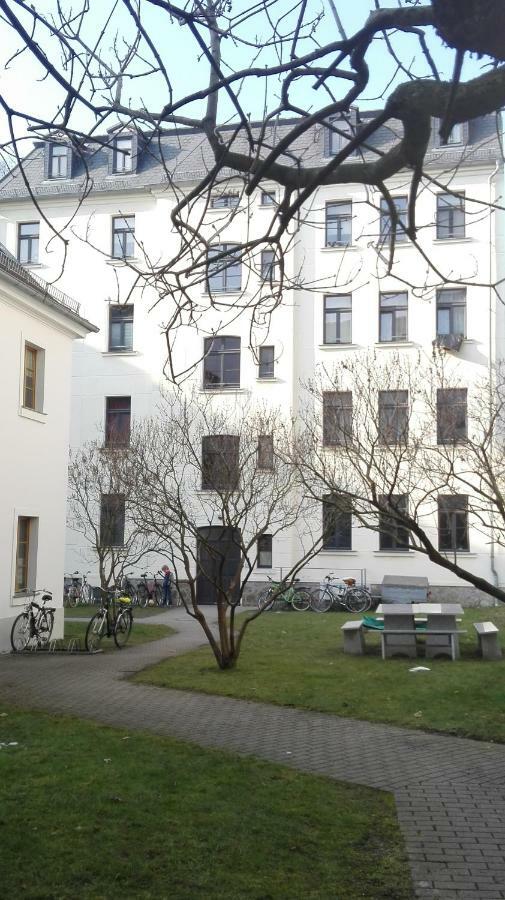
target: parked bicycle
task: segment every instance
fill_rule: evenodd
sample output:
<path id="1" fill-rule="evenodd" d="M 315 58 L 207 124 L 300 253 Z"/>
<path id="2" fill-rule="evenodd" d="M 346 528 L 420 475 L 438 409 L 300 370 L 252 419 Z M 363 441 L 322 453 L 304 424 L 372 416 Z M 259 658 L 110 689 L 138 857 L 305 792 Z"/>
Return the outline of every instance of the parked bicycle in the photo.
<path id="1" fill-rule="evenodd" d="M 101 608 L 91 619 L 86 630 L 85 643 L 88 652 L 98 652 L 102 639 L 113 637 L 116 645 L 119 649 L 125 646 L 130 635 L 133 623 L 133 615 L 131 607 L 131 598 L 123 595 L 118 590 L 114 589 L 106 592 L 102 598 Z"/>
<path id="2" fill-rule="evenodd" d="M 310 592 L 306 588 L 295 586 L 295 584 L 288 586 L 281 582 L 276 582 L 268 576 L 271 585 L 259 594 L 257 601 L 258 608 L 265 610 L 272 610 L 277 607 L 284 608 L 290 607 L 298 611 L 304 611 L 309 608 L 311 600 Z M 300 579 L 295 579 L 296 584 Z"/>
<path id="3" fill-rule="evenodd" d="M 325 579 L 325 584 L 312 591 L 310 597 L 310 606 L 314 611 L 323 613 L 329 611 L 333 606 L 344 607 L 347 611 L 358 613 L 367 611 L 371 607 L 373 600 L 371 593 L 367 588 L 356 586 L 355 578 L 346 578 L 336 581 L 334 573 L 330 573 Z"/>
<path id="4" fill-rule="evenodd" d="M 121 591 L 123 595 L 130 598 L 133 606 L 136 606 L 138 603 L 138 592 L 137 587 L 130 579 L 134 572 L 129 572 L 124 575 L 122 580 L 121 587 Z"/>
<path id="5" fill-rule="evenodd" d="M 44 589 L 31 592 L 23 612 L 18 615 L 12 626 L 10 639 L 13 652 L 18 652 L 28 649 L 36 650 L 46 645 L 50 639 L 54 623 L 55 607 L 49 607 L 45 605 L 52 600 L 52 594 Z M 40 603 L 36 602 L 34 598 L 37 594 L 42 594 Z"/>
<path id="6" fill-rule="evenodd" d="M 147 607 L 152 600 L 155 605 L 160 605 L 162 601 L 162 583 L 156 579 L 160 573 L 158 572 L 152 576 L 152 580 L 148 582 L 148 577 L 147 573 L 144 573 L 140 576 L 141 580 L 137 587 L 138 604 L 143 608 Z"/>
<path id="7" fill-rule="evenodd" d="M 64 606 L 75 607 L 80 603 L 85 604 L 89 604 L 93 602 L 93 588 L 87 581 L 87 576 L 90 572 L 80 574 L 78 570 L 73 573 L 64 577 L 70 579 L 72 584 L 64 586 L 64 596 L 63 598 Z"/>

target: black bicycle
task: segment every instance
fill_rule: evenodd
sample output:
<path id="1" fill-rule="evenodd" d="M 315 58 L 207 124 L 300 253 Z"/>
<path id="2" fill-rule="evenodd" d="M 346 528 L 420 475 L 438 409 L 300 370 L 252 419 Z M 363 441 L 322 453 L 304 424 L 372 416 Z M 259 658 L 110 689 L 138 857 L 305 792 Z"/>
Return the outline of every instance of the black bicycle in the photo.
<path id="1" fill-rule="evenodd" d="M 122 580 L 121 587 L 121 593 L 125 596 L 130 597 L 133 607 L 139 604 L 138 591 L 136 585 L 129 578 L 135 573 L 129 572 L 124 575 Z"/>
<path id="2" fill-rule="evenodd" d="M 102 597 L 101 608 L 91 619 L 86 630 L 85 644 L 88 652 L 96 652 L 100 649 L 101 641 L 106 637 L 113 637 L 116 645 L 119 649 L 125 646 L 129 638 L 133 623 L 133 615 L 131 607 L 131 598 L 123 595 L 115 589 L 109 591 Z"/>
<path id="3" fill-rule="evenodd" d="M 17 616 L 12 626 L 10 639 L 13 652 L 19 652 L 26 649 L 35 650 L 44 646 L 49 642 L 54 624 L 55 607 L 45 606 L 48 602 L 52 601 L 52 594 L 44 589 L 31 592 L 23 612 Z M 42 593 L 41 602 L 37 603 L 33 597 Z"/>

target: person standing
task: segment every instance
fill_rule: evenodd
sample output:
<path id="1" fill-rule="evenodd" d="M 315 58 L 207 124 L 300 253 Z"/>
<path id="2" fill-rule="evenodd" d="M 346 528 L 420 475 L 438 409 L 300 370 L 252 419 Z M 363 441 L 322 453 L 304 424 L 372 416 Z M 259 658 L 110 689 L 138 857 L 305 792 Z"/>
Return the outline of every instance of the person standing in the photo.
<path id="1" fill-rule="evenodd" d="M 163 582 L 162 589 L 163 587 L 162 602 L 162 606 L 172 606 L 171 583 L 171 573 L 169 568 L 166 564 L 162 566 L 161 571 L 163 574 Z"/>

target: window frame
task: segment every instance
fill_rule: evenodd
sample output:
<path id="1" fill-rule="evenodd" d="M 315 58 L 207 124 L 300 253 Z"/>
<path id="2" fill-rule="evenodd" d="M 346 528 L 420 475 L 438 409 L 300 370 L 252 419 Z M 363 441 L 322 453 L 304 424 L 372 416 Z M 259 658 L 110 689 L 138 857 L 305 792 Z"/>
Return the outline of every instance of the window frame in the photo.
<path id="1" fill-rule="evenodd" d="M 49 178 L 54 180 L 68 178 L 69 176 L 69 147 L 63 144 L 49 144 Z M 64 160 L 64 172 L 55 172 L 55 160 L 59 161 Z M 64 151 L 60 152 L 55 153 L 55 151 Z M 60 164 L 58 164 L 58 169 L 60 168 Z"/>
<path id="2" fill-rule="evenodd" d="M 353 511 L 352 502 L 350 499 L 337 494 L 329 494 L 322 497 L 322 550 L 337 552 L 347 552 L 352 551 L 352 534 L 353 530 L 352 525 Z M 334 518 L 331 534 L 327 525 L 328 519 L 331 514 Z M 332 505 L 337 511 L 332 514 L 329 509 Z M 340 510 L 337 509 L 341 506 Z"/>
<path id="3" fill-rule="evenodd" d="M 449 335 L 457 337 L 461 336 L 464 340 L 466 337 L 466 332 L 467 292 L 466 288 L 443 288 L 436 291 L 436 331 L 437 337 L 443 337 Z M 449 317 L 449 332 L 444 332 L 440 330 L 439 313 L 447 310 Z M 454 326 L 455 310 L 463 308 L 463 331 L 458 331 Z M 443 295 L 455 294 L 458 293 L 463 294 L 463 301 L 454 301 L 452 302 L 443 300 Z"/>
<path id="4" fill-rule="evenodd" d="M 275 206 L 277 201 L 276 194 L 275 190 L 262 190 L 260 200 L 260 206 L 265 207 L 270 207 Z M 265 202 L 265 197 L 269 197 L 270 199 L 269 201 Z"/>
<path id="5" fill-rule="evenodd" d="M 39 349 L 29 342 L 25 342 L 24 347 L 23 378 L 23 408 L 35 411 L 39 411 L 37 407 L 37 397 L 38 379 L 40 375 L 39 357 L 38 359 Z M 28 357 L 31 355 L 33 359 L 33 367 L 30 371 L 28 364 Z M 33 383 L 31 387 L 27 387 L 27 380 L 31 377 Z M 28 395 L 30 392 L 33 396 L 33 402 L 29 402 Z"/>
<path id="6" fill-rule="evenodd" d="M 226 264 L 225 259 L 227 254 L 232 260 L 237 251 L 240 255 L 240 245 L 236 243 L 225 242 L 218 244 L 210 245 L 207 260 L 206 283 L 206 290 L 208 294 L 225 293 L 239 293 L 242 289 L 242 259 L 239 257 L 233 264 Z M 218 264 L 218 271 L 215 273 L 211 273 L 213 250 L 215 257 L 221 253 L 225 254 Z M 229 274 L 238 268 L 238 284 L 230 285 L 230 281 L 237 276 L 237 272 Z M 220 278 L 221 286 L 211 285 L 211 278 Z"/>
<path id="7" fill-rule="evenodd" d="M 131 259 L 135 258 L 135 249 L 136 245 L 135 238 L 135 213 L 128 215 L 112 215 L 112 250 L 111 254 L 112 258 L 120 260 Z M 118 222 L 127 222 L 127 220 L 133 220 L 133 227 L 126 225 L 119 227 L 115 224 Z M 116 253 L 116 239 L 118 239 L 119 247 L 123 252 Z"/>
<path id="8" fill-rule="evenodd" d="M 464 443 L 468 438 L 468 393 L 467 388 L 437 388 L 437 445 L 454 445 Z M 463 426 L 458 420 L 460 416 L 464 422 Z"/>
<path id="9" fill-rule="evenodd" d="M 322 425 L 323 439 L 323 447 L 331 448 L 351 446 L 353 441 L 353 402 L 352 391 L 323 391 L 323 420 Z"/>
<path id="10" fill-rule="evenodd" d="M 40 222 L 41 221 L 31 221 L 27 222 L 19 222 L 17 231 L 18 237 L 17 258 L 21 265 L 34 265 L 39 263 Z M 37 230 L 36 234 L 21 235 L 21 229 L 29 226 L 36 226 Z M 28 246 L 27 260 L 22 260 L 21 247 L 26 242 Z"/>
<path id="11" fill-rule="evenodd" d="M 382 446 L 396 446 L 408 443 L 409 419 L 409 394 L 408 390 L 399 389 L 395 390 L 382 390 L 378 392 L 378 443 Z M 399 402 L 384 404 L 384 399 L 386 395 L 396 395 L 402 398 Z M 392 422 L 386 420 L 391 418 L 386 412 L 391 409 L 396 420 Z M 403 424 L 399 419 L 403 417 Z M 392 435 L 393 428 L 395 433 Z"/>
<path id="12" fill-rule="evenodd" d="M 122 395 L 120 396 L 106 396 L 105 401 L 105 418 L 104 441 L 104 447 L 108 449 L 123 448 L 130 446 L 131 422 L 131 396 Z M 120 401 L 129 401 L 122 407 L 112 408 L 114 400 L 118 405 Z M 115 419 L 119 419 L 121 424 L 118 428 L 115 424 Z M 127 427 L 123 425 L 122 420 L 127 421 Z"/>
<path id="13" fill-rule="evenodd" d="M 274 250 L 268 249 L 261 250 L 260 265 L 260 277 L 263 282 L 268 281 L 271 283 L 278 280 L 277 272 L 278 266 L 278 260 Z M 269 261 L 265 259 L 266 256 L 271 257 Z"/>
<path id="14" fill-rule="evenodd" d="M 14 577 L 14 594 L 25 593 L 29 590 L 30 560 L 30 553 L 32 545 L 32 541 L 33 517 L 21 515 L 17 517 L 16 534 L 16 547 Z M 22 571 L 23 569 L 22 579 L 23 583 L 20 583 L 18 574 L 20 567 L 20 550 L 22 543 L 25 548 L 24 555 L 22 559 Z M 20 541 L 20 535 L 22 523 L 27 523 L 27 532 L 25 541 Z"/>
<path id="15" fill-rule="evenodd" d="M 352 212 L 352 200 L 344 201 L 327 201 L 325 205 L 325 247 L 330 248 L 346 248 L 352 246 L 352 221 L 353 217 Z M 349 207 L 349 212 L 345 214 L 341 213 L 330 214 L 330 207 Z M 337 235 L 337 240 L 329 241 L 329 233 L 332 226 L 336 227 Z M 342 239 L 341 234 L 347 224 L 349 235 L 349 239 Z"/>
<path id="16" fill-rule="evenodd" d="M 258 354 L 258 379 L 265 380 L 275 378 L 275 345 L 263 345 L 259 347 Z M 262 359 L 266 354 L 269 358 L 267 359 Z M 270 357 L 270 350 L 271 352 L 271 360 Z"/>
<path id="17" fill-rule="evenodd" d="M 240 389 L 241 370 L 241 337 L 234 335 L 215 335 L 204 339 L 203 366 L 203 382 L 202 386 L 204 391 L 225 390 L 236 390 Z M 212 358 L 219 359 L 220 378 L 219 382 L 213 382 L 208 380 L 208 375 L 215 374 L 206 370 L 206 362 Z M 238 381 L 229 381 L 224 379 L 227 373 L 226 359 L 229 361 L 232 355 L 238 355 L 238 364 L 230 370 L 238 372 Z M 227 348 L 225 344 L 217 350 L 212 346 L 217 342 L 225 342 L 228 341 L 238 342 L 238 346 L 230 346 Z"/>
<path id="18" fill-rule="evenodd" d="M 118 175 L 131 173 L 133 170 L 133 137 L 126 135 L 120 135 L 115 138 L 113 144 L 113 156 L 112 173 Z M 129 150 L 121 150 L 119 146 L 120 143 L 129 144 Z M 121 159 L 129 164 L 121 166 L 117 165 L 120 158 Z"/>
<path id="19" fill-rule="evenodd" d="M 101 494 L 100 513 L 100 532 L 99 536 L 100 548 L 107 549 L 120 548 L 125 546 L 126 508 L 126 498 L 124 494 L 116 493 Z M 114 502 L 110 504 L 111 508 L 107 512 L 111 521 L 105 524 L 105 512 L 107 505 L 103 503 L 106 498 L 109 502 L 112 498 Z M 117 514 L 119 509 L 120 514 L 118 517 L 119 525 L 117 520 L 111 517 Z M 106 528 L 110 529 L 109 533 L 107 536 Z M 111 538 L 107 543 L 105 539 L 107 537 Z M 116 504 L 116 510 L 113 509 L 114 503 Z"/>
<path id="20" fill-rule="evenodd" d="M 239 435 L 206 435 L 202 436 L 201 449 L 201 491 L 233 492 L 238 490 L 240 479 L 240 440 Z M 234 458 L 225 461 L 225 456 L 228 449 Z M 218 466 L 216 461 L 220 458 L 223 462 Z"/>
<path id="21" fill-rule="evenodd" d="M 459 240 L 466 238 L 466 209 L 465 204 L 466 196 L 464 191 L 456 192 L 439 192 L 436 196 L 436 240 Z M 440 224 L 440 213 L 450 211 L 449 217 L 449 225 Z M 459 199 L 462 204 L 458 207 L 452 203 L 444 203 L 443 198 Z M 452 221 L 456 212 L 460 212 L 462 216 L 462 224 L 456 224 Z M 442 232 L 443 229 L 448 229 L 451 228 L 451 232 Z M 461 232 L 455 233 L 456 229 L 461 229 Z"/>
<path id="22" fill-rule="evenodd" d="M 347 118 L 341 113 L 331 116 L 328 121 L 326 128 L 326 155 L 330 157 L 334 157 L 344 149 L 346 144 L 355 138 L 358 126 L 358 111 L 356 107 L 351 107 Z M 348 155 L 353 156 L 357 155 L 357 149 L 355 149 Z M 336 132 L 332 126 L 339 128 Z"/>
<path id="23" fill-rule="evenodd" d="M 379 293 L 379 343 L 398 343 L 408 341 L 408 318 L 409 304 L 408 291 L 384 291 Z M 383 306 L 383 301 L 387 298 L 405 296 L 405 304 L 396 303 L 394 306 Z M 383 324 L 387 317 L 391 317 L 391 337 L 387 338 L 383 336 Z M 398 324 L 405 318 L 405 331 L 400 334 L 398 332 Z M 400 315 L 405 310 L 405 316 Z"/>
<path id="24" fill-rule="evenodd" d="M 210 209 L 230 209 L 237 208 L 240 204 L 240 195 L 236 192 L 224 192 L 226 193 L 212 195 L 210 199 Z"/>
<path id="25" fill-rule="evenodd" d="M 262 434 L 258 436 L 257 459 L 257 466 L 258 470 L 271 472 L 274 468 L 274 449 L 273 434 Z"/>
<path id="26" fill-rule="evenodd" d="M 404 195 L 391 197 L 397 213 L 398 219 L 395 231 L 395 244 L 408 242 L 409 238 L 405 230 L 399 226 L 401 222 L 406 228 L 408 224 L 408 196 Z M 380 213 L 379 236 L 379 241 L 381 245 L 391 241 L 392 225 L 390 210 L 385 197 L 380 197 Z M 397 201 L 403 201 L 406 207 L 402 210 L 397 208 Z"/>
<path id="27" fill-rule="evenodd" d="M 263 569 L 271 569 L 273 565 L 273 538 L 272 534 L 266 534 L 266 533 L 257 537 L 257 563 L 255 567 Z M 263 562 L 262 559 L 264 553 L 269 558 L 269 562 Z M 266 548 L 260 547 L 263 542 L 267 544 Z"/>
<path id="28" fill-rule="evenodd" d="M 410 530 L 405 526 L 394 520 L 394 512 L 393 516 L 385 510 L 379 510 L 378 518 L 379 546 L 379 552 L 392 552 L 397 553 L 408 552 L 410 548 Z M 389 497 L 385 495 L 379 497 L 379 503 L 385 505 L 389 501 L 397 506 L 400 512 L 408 513 L 408 494 L 392 495 Z M 390 525 L 385 525 L 388 520 Z"/>
<path id="29" fill-rule="evenodd" d="M 109 304 L 108 335 L 108 352 L 133 352 L 133 347 L 134 308 L 134 304 Z M 113 344 L 112 339 L 112 324 L 120 324 L 123 337 L 124 335 L 125 326 L 131 324 L 131 340 L 128 344 L 124 343 L 120 344 Z M 114 312 L 119 310 L 125 311 L 120 315 L 118 315 L 115 322 L 113 321 L 114 317 Z"/>
<path id="30" fill-rule="evenodd" d="M 469 528 L 468 495 L 439 495 L 437 501 L 438 523 L 438 548 L 440 552 L 449 553 L 466 552 L 470 552 Z M 463 546 L 458 546 L 458 526 L 461 534 L 464 533 Z M 458 524 L 457 516 L 463 516 L 464 520 L 462 526 Z M 447 525 L 442 524 L 444 516 L 447 516 Z M 444 531 L 449 538 L 448 541 L 443 540 Z"/>
<path id="31" fill-rule="evenodd" d="M 323 297 L 323 344 L 330 346 L 352 344 L 352 293 L 347 294 L 328 294 Z M 348 313 L 349 317 L 349 340 L 341 340 L 343 313 Z M 328 340 L 328 331 L 331 323 L 328 320 L 332 314 L 335 316 L 335 332 L 338 340 L 332 341 Z M 345 300 L 347 297 L 349 301 L 349 308 L 342 306 L 331 309 L 326 308 L 328 301 L 333 302 L 339 300 Z"/>

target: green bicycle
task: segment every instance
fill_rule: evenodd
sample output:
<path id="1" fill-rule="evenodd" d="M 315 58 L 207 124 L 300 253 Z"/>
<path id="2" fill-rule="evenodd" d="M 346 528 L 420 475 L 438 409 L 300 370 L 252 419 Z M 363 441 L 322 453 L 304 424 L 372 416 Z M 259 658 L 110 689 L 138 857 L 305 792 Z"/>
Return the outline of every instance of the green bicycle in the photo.
<path id="1" fill-rule="evenodd" d="M 305 588 L 292 585 L 283 587 L 284 582 L 276 582 L 269 578 L 271 585 L 260 593 L 257 599 L 258 608 L 263 611 L 277 609 L 286 609 L 288 606 L 297 611 L 306 611 L 310 606 L 310 592 Z M 300 579 L 295 579 L 296 583 Z"/>

